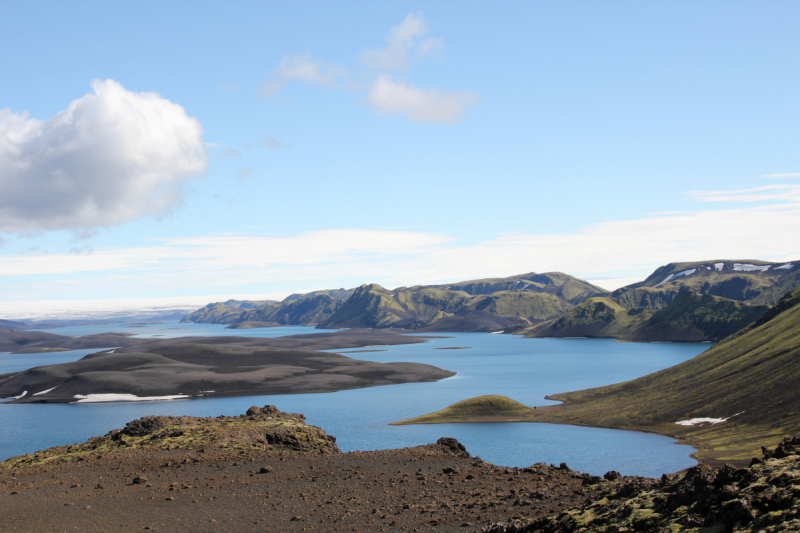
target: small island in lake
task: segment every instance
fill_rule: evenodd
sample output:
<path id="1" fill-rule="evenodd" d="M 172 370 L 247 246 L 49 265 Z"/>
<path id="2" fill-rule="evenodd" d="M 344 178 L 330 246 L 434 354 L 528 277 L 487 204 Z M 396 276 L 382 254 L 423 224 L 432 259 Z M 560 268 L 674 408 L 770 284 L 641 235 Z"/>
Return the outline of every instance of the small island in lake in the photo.
<path id="1" fill-rule="evenodd" d="M 45 366 L 0 375 L 0 398 L 13 399 L 13 403 L 86 403 L 93 402 L 167 400 L 209 397 L 332 392 L 341 390 L 400 383 L 436 381 L 456 374 L 427 364 L 402 362 L 380 363 L 356 359 L 322 350 L 329 350 L 428 342 L 425 338 L 405 336 L 389 330 L 348 330 L 273 338 L 219 337 L 186 337 L 166 339 L 132 339 L 125 336 L 128 346 L 89 355 L 75 362 Z M 63 337 L 67 343 L 76 339 Z"/>

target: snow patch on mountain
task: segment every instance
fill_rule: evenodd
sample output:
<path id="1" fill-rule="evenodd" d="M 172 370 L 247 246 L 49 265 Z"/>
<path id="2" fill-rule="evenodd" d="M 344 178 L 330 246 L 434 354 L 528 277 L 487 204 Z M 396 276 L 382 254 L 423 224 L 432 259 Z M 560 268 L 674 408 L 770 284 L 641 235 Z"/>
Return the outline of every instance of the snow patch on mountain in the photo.
<path id="1" fill-rule="evenodd" d="M 759 271 L 763 272 L 767 270 L 774 265 L 763 265 L 759 266 L 748 264 L 734 263 L 734 271 Z"/>
<path id="2" fill-rule="evenodd" d="M 690 275 L 697 271 L 697 269 L 689 269 L 670 275 L 661 282 L 654 287 L 657 287 L 666 283 L 678 277 L 686 275 Z"/>

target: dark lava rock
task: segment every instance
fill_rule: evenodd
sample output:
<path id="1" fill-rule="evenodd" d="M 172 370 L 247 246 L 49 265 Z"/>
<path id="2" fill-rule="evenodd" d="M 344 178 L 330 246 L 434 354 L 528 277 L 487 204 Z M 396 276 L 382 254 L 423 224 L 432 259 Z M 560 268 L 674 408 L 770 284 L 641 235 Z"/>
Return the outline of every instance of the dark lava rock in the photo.
<path id="1" fill-rule="evenodd" d="M 437 440 L 437 444 L 445 448 L 455 455 L 468 458 L 471 457 L 467 451 L 464 445 L 460 443 L 454 438 L 443 437 Z"/>
<path id="2" fill-rule="evenodd" d="M 513 520 L 483 528 L 483 533 L 574 533 L 580 531 L 637 531 L 664 532 L 698 528 L 721 533 L 736 531 L 762 531 L 770 533 L 800 530 L 800 491 L 796 482 L 800 477 L 800 438 L 785 438 L 774 451 L 764 448 L 765 461 L 754 461 L 750 467 L 738 469 L 729 463 L 716 471 L 707 465 L 699 465 L 689 468 L 683 476 L 663 475 L 660 480 L 632 477 L 623 478 L 616 472 L 609 472 L 604 477 L 611 482 L 605 486 L 604 498 L 597 498 L 567 512 L 539 519 Z"/>
<path id="3" fill-rule="evenodd" d="M 602 477 L 606 480 L 611 481 L 616 481 L 622 478 L 621 474 L 618 472 L 613 470 L 608 472 Z"/>
<path id="4" fill-rule="evenodd" d="M 156 416 L 148 416 L 127 423 L 124 429 L 115 435 L 115 437 L 121 437 L 121 435 L 125 435 L 133 437 L 139 437 L 154 433 L 171 425 L 177 424 L 183 421 L 186 417 Z"/>
<path id="5" fill-rule="evenodd" d="M 769 451 L 766 447 L 762 447 L 762 451 L 765 459 L 772 459 L 770 458 L 781 459 L 793 455 L 800 455 L 800 437 L 792 437 L 794 438 L 785 437 L 782 442 L 778 445 L 774 451 Z"/>

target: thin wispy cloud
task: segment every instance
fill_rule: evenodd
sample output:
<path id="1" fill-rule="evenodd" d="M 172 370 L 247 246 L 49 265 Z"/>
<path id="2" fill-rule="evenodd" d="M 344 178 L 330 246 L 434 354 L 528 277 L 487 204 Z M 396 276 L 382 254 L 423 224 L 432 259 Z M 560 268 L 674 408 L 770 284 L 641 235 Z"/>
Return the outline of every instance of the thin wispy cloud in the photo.
<path id="1" fill-rule="evenodd" d="M 800 173 L 779 173 L 775 174 L 766 174 L 759 177 L 770 179 L 783 179 L 800 178 Z"/>
<path id="2" fill-rule="evenodd" d="M 229 147 L 220 153 L 218 157 L 221 160 L 225 160 L 232 157 L 237 157 L 237 158 L 241 156 L 241 152 L 234 148 Z"/>
<path id="3" fill-rule="evenodd" d="M 347 81 L 347 70 L 343 67 L 325 63 L 312 57 L 310 53 L 303 55 L 298 55 L 291 57 L 285 57 L 278 68 L 273 72 L 271 78 L 263 81 L 256 90 L 256 97 L 263 99 L 267 99 L 286 86 L 288 81 L 298 81 L 321 85 L 331 88 L 345 88 Z"/>
<path id="4" fill-rule="evenodd" d="M 445 122 L 454 122 L 461 119 L 468 106 L 475 105 L 479 100 L 476 94 L 469 92 L 453 92 L 441 91 L 435 88 L 425 89 L 393 80 L 389 74 L 382 74 L 376 79 L 369 91 L 367 97 L 368 104 L 379 114 L 401 114 L 416 122 L 440 123 Z"/>
<path id="5" fill-rule="evenodd" d="M 187 290 L 202 287 L 229 287 L 230 293 L 241 293 L 254 284 L 263 287 L 260 292 L 285 289 L 288 284 L 331 286 L 376 282 L 389 286 L 445 282 L 530 272 L 560 271 L 586 278 L 606 277 L 618 272 L 648 271 L 667 262 L 701 260 L 712 258 L 763 258 L 777 261 L 800 257 L 800 243 L 796 238 L 796 228 L 800 227 L 800 197 L 796 196 L 768 205 L 742 205 L 732 209 L 687 211 L 628 220 L 610 220 L 565 233 L 506 233 L 477 243 L 463 243 L 448 235 L 410 231 L 330 230 L 283 236 L 220 234 L 166 240 L 152 246 L 123 249 L 96 249 L 90 256 L 69 254 L 18 254 L 5 257 L 0 266 L 0 290 L 10 299 L 23 294 L 70 294 L 107 285 L 113 293 L 137 294 L 137 287 L 147 286 L 154 290 Z"/>
<path id="6" fill-rule="evenodd" d="M 271 150 L 275 150 L 288 149 L 289 146 L 272 136 L 268 135 L 261 138 L 260 140 L 262 147 Z"/>
<path id="7" fill-rule="evenodd" d="M 367 49 L 361 56 L 361 61 L 376 70 L 408 70 L 411 54 L 415 52 L 421 57 L 438 55 L 443 47 L 443 40 L 432 37 L 422 39 L 429 31 L 427 22 L 421 15 L 410 14 L 397 26 L 393 27 L 385 38 L 386 46 L 382 48 L 375 48 Z"/>
<path id="8" fill-rule="evenodd" d="M 800 185 L 788 184 L 782 184 L 778 185 L 772 185 L 727 191 L 692 191 L 685 194 L 690 198 L 702 202 L 750 202 L 773 201 L 800 201 Z"/>
<path id="9" fill-rule="evenodd" d="M 478 96 L 470 91 L 448 91 L 435 87 L 422 88 L 408 82 L 395 80 L 392 76 L 391 71 L 409 71 L 413 59 L 422 59 L 440 56 L 443 48 L 443 40 L 429 35 L 428 21 L 419 14 L 409 13 L 400 24 L 392 28 L 385 38 L 385 47 L 369 48 L 362 53 L 360 61 L 373 70 L 365 101 L 378 115 L 397 114 L 419 123 L 450 123 L 460 120 L 468 108 L 480 102 Z M 335 89 L 362 90 L 362 85 L 349 79 L 346 68 L 327 64 L 313 58 L 311 53 L 284 59 L 269 79 L 263 81 L 256 90 L 257 98 L 267 99 L 286 87 L 289 81 L 303 81 Z"/>
<path id="10" fill-rule="evenodd" d="M 252 169 L 249 167 L 244 167 L 237 172 L 237 176 L 240 181 L 246 180 L 252 176 Z"/>

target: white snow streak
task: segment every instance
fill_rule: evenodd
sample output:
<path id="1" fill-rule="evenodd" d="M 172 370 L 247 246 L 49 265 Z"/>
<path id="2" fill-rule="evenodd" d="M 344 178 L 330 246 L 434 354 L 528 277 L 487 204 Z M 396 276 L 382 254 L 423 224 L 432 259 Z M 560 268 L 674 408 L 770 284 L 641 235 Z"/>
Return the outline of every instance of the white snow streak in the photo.
<path id="1" fill-rule="evenodd" d="M 671 280 L 680 276 L 689 275 L 693 274 L 698 269 L 687 269 L 689 270 L 685 270 L 678 273 L 669 275 L 668 277 L 658 284 L 654 286 L 657 287 L 664 284 Z"/>
<path id="2" fill-rule="evenodd" d="M 759 266 L 747 264 L 734 263 L 734 271 L 759 271 L 764 272 L 774 265 Z"/>
<path id="3" fill-rule="evenodd" d="M 73 403 L 90 403 L 113 402 L 130 402 L 153 401 L 162 401 L 188 398 L 188 395 L 151 396 L 145 397 L 141 397 L 131 394 L 122 394 L 109 393 L 105 394 L 73 395 L 78 401 Z"/>

